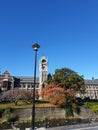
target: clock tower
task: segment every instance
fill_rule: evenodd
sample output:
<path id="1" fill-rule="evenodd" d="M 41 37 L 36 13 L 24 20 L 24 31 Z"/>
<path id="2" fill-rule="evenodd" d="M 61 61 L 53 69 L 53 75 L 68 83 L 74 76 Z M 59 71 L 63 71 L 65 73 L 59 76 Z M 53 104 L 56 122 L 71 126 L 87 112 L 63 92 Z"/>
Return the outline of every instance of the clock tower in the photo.
<path id="1" fill-rule="evenodd" d="M 39 94 L 41 92 L 42 88 L 44 88 L 46 84 L 45 82 L 47 79 L 48 66 L 48 62 L 45 56 L 42 56 L 39 63 L 39 69 L 40 73 L 39 80 Z"/>

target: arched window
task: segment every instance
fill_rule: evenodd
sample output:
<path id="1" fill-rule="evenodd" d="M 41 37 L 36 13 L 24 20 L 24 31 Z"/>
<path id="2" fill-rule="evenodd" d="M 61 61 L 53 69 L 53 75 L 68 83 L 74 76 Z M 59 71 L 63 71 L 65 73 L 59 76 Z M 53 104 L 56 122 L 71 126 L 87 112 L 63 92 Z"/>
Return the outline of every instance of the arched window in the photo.
<path id="1" fill-rule="evenodd" d="M 28 85 L 28 88 L 30 88 L 30 85 Z"/>

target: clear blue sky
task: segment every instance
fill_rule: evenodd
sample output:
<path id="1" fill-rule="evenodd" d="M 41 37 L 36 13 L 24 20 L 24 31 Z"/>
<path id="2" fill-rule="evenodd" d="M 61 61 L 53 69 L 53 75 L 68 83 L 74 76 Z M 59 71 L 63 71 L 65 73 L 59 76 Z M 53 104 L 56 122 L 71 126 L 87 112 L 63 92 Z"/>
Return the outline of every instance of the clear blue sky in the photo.
<path id="1" fill-rule="evenodd" d="M 39 70 L 38 66 L 40 57 L 44 55 L 48 58 L 49 62 L 49 68 L 48 72 L 52 74 L 54 73 L 55 69 L 60 68 L 67 67 L 77 72 L 81 75 L 84 75 L 84 79 L 90 79 L 93 77 L 98 78 L 98 0 L 0 0 L 0 62 L 1 74 L 7 69 L 12 75 L 29 76 L 33 76 L 34 68 L 34 52 L 32 48 L 32 43 L 38 42 L 41 47 L 38 52 L 37 73 L 37 77 L 39 74 Z"/>

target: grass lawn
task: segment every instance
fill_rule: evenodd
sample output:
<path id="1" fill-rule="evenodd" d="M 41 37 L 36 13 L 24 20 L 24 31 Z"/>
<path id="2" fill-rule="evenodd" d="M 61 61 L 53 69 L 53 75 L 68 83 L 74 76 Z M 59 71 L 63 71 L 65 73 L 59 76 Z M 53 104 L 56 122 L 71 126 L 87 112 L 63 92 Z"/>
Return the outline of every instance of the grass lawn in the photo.
<path id="1" fill-rule="evenodd" d="M 31 108 L 32 106 L 32 102 L 28 102 L 28 103 L 24 101 L 20 100 L 22 101 L 18 101 L 18 104 L 16 105 L 13 103 L 8 103 L 10 102 L 4 103 L 0 103 L 0 108 L 6 108 L 4 109 L 9 108 Z M 49 103 L 45 102 L 36 102 L 35 105 L 35 107 L 55 107 L 55 106 Z"/>
<path id="2" fill-rule="evenodd" d="M 89 102 L 84 102 L 84 107 L 89 108 L 93 111 L 92 112 L 98 113 L 98 101 L 87 101 Z"/>

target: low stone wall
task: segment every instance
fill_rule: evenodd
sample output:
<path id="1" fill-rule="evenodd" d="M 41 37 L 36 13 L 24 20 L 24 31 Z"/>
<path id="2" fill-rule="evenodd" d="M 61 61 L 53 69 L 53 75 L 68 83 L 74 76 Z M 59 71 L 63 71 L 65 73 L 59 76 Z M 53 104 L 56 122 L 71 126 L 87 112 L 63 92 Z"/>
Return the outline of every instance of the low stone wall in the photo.
<path id="1" fill-rule="evenodd" d="M 38 107 L 40 108 L 36 108 L 35 111 L 35 117 L 38 118 L 57 118 L 55 119 L 61 118 L 65 118 L 65 110 L 61 108 L 53 107 L 48 107 L 44 108 L 42 107 Z M 14 115 L 19 117 L 19 119 L 31 119 L 32 115 L 32 109 L 30 108 L 24 108 L 26 109 L 22 108 L 24 109 L 20 108 L 22 109 L 15 109 L 13 112 Z"/>
<path id="2" fill-rule="evenodd" d="M 61 119 L 66 118 L 65 110 L 61 108 L 57 107 L 38 107 L 36 108 L 35 109 L 35 118 L 42 119 L 40 118 L 55 119 Z M 18 117 L 20 121 L 21 120 L 28 120 L 30 119 L 31 121 L 32 117 L 32 108 L 17 108 L 19 109 L 15 109 L 9 114 L 13 114 L 13 115 Z M 81 111 L 80 114 L 78 114 L 74 113 L 74 118 L 87 119 L 92 119 L 90 120 L 94 119 L 98 119 L 98 114 L 91 112 L 91 111 L 90 109 L 81 107 Z M 3 117 L 3 120 L 6 116 L 6 112 L 5 114 L 3 114 L 2 118 L 0 118 L 1 120 Z"/>
<path id="3" fill-rule="evenodd" d="M 98 118 L 98 114 L 93 112 L 88 108 L 81 107 L 81 110 L 79 115 L 77 115 L 83 119 L 87 119 L 92 120 L 93 119 L 97 120 Z"/>

